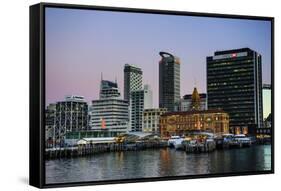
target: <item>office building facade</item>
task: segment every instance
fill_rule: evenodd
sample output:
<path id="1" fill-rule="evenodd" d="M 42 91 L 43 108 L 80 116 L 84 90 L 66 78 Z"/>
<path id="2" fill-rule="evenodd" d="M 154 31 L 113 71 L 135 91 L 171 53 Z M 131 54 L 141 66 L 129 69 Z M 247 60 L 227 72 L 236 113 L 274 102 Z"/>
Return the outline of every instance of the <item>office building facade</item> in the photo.
<path id="1" fill-rule="evenodd" d="M 243 129 L 247 129 L 252 132 L 254 132 L 256 128 L 262 128 L 263 124 L 262 85 L 262 58 L 260 54 L 248 48 L 238 49 L 214 52 L 214 56 L 207 57 L 207 97 L 208 109 L 222 109 L 228 113 L 230 117 L 229 125 L 232 133 L 237 132 L 243 132 Z"/>
<path id="2" fill-rule="evenodd" d="M 180 99 L 180 62 L 179 58 L 176 57 L 169 53 L 163 52 L 159 52 L 160 56 L 162 57 L 159 63 L 159 108 L 167 108 L 169 112 L 170 111 L 175 111 L 176 105 L 179 101 Z"/>
<path id="3" fill-rule="evenodd" d="M 100 90 L 99 97 L 101 99 L 120 97 L 120 91 L 119 93 L 117 82 L 113 82 L 106 80 L 101 80 L 100 86 Z"/>
<path id="4" fill-rule="evenodd" d="M 84 130 L 88 129 L 88 105 L 85 100 L 83 96 L 78 96 L 73 95 L 69 96 L 66 96 L 64 101 L 60 101 L 56 103 L 55 114 L 55 136 L 56 144 L 63 144 L 64 139 L 67 132 L 77 131 Z"/>
<path id="5" fill-rule="evenodd" d="M 130 95 L 131 91 L 140 90 L 142 89 L 142 76 L 143 72 L 142 72 L 141 68 L 138 67 L 133 65 L 125 64 L 124 69 L 124 100 L 130 101 Z"/>
<path id="6" fill-rule="evenodd" d="M 98 132 L 98 136 L 115 136 L 121 133 L 124 133 L 128 131 L 129 116 L 128 101 L 121 99 L 117 83 L 105 80 L 102 80 L 100 86 L 100 99 L 96 100 L 93 100 L 90 109 L 90 123 L 89 123 L 91 131 Z"/>
<path id="7" fill-rule="evenodd" d="M 152 108 L 150 109 L 145 109 L 143 113 L 143 124 L 142 128 L 143 132 L 154 133 L 159 133 L 159 126 L 160 116 L 167 112 L 167 109 L 165 108 Z"/>
<path id="8" fill-rule="evenodd" d="M 144 89 L 140 90 L 136 90 L 131 92 L 130 99 L 130 125 L 131 131 L 142 131 L 143 116 L 143 112 L 145 109 L 152 108 L 152 91 L 149 85 L 144 85 Z"/>

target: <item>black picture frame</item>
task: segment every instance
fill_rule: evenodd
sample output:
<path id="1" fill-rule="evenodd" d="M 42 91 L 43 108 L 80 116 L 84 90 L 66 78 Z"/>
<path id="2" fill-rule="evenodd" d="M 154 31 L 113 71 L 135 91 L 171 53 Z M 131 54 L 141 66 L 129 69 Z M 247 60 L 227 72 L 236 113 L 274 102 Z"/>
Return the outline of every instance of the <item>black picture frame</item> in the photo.
<path id="1" fill-rule="evenodd" d="M 202 13 L 178 11 L 162 10 L 144 9 L 112 7 L 66 4 L 44 3 L 40 3 L 35 5 L 30 6 L 30 77 L 30 113 L 29 156 L 29 184 L 39 188 L 47 188 L 60 187 L 75 186 L 94 185 L 138 182 L 159 181 L 184 179 L 203 178 L 220 177 L 249 175 L 268 174 L 274 173 L 274 18 L 272 17 L 253 16 L 245 15 L 217 14 L 211 13 Z M 271 21 L 271 79 L 272 91 L 271 95 L 272 105 L 272 116 L 271 163 L 272 167 L 271 170 L 247 172 L 231 173 L 206 174 L 204 175 L 192 175 L 169 177 L 148 178 L 136 179 L 101 181 L 79 182 L 52 184 L 45 184 L 45 177 L 44 139 L 45 133 L 44 129 L 45 115 L 45 8 L 49 7 L 69 9 L 94 10 L 112 11 L 119 12 L 148 13 L 170 15 L 179 15 L 205 17 L 224 18 L 243 19 L 258 20 Z"/>

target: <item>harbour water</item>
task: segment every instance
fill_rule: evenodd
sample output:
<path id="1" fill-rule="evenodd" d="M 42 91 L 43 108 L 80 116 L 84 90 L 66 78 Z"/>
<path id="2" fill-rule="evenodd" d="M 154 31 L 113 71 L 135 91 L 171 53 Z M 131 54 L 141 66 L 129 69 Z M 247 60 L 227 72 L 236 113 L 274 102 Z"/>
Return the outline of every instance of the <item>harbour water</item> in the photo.
<path id="1" fill-rule="evenodd" d="M 214 152 L 197 154 L 187 153 L 168 148 L 162 149 L 154 149 L 138 151 L 127 151 L 103 153 L 85 157 L 71 158 L 65 159 L 48 160 L 45 162 L 46 166 L 46 183 L 49 184 L 56 183 L 79 182 L 89 181 L 110 180 L 158 177 L 169 176 L 192 175 L 217 173 L 240 172 L 271 170 L 271 145 L 256 145 L 251 147 L 246 148 L 223 150 L 215 150 Z"/>

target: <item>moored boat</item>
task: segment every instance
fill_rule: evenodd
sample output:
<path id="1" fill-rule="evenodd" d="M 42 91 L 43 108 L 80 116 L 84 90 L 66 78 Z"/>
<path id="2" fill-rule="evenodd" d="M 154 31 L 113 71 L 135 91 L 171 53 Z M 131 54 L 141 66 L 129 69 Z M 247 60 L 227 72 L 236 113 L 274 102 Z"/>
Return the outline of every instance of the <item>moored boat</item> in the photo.
<path id="1" fill-rule="evenodd" d="M 170 147 L 174 147 L 176 149 L 182 149 L 182 143 L 184 139 L 185 138 L 183 138 L 179 136 L 171 136 L 171 137 L 168 141 L 168 146 Z"/>
<path id="2" fill-rule="evenodd" d="M 243 147 L 247 147 L 252 145 L 252 141 L 251 138 L 250 138 L 243 134 L 237 134 L 239 135 L 234 135 L 234 141 L 237 141 L 239 145 Z"/>
<path id="3" fill-rule="evenodd" d="M 232 143 L 234 139 L 234 134 L 224 134 L 220 136 L 215 138 L 216 144 L 216 148 L 219 149 L 226 149 L 231 147 L 232 145 Z"/>

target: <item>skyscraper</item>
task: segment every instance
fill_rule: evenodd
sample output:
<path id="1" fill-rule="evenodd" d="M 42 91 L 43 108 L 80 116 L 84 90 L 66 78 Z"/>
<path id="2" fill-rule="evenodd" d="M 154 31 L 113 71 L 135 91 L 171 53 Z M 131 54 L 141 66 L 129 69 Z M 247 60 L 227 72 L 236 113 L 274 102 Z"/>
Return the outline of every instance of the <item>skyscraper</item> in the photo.
<path id="1" fill-rule="evenodd" d="M 149 86 L 150 85 L 145 85 L 143 90 L 136 90 L 131 92 L 130 99 L 130 110 L 131 116 L 130 114 L 131 131 L 142 131 L 143 119 L 143 112 L 145 109 L 152 108 L 152 91 Z"/>
<path id="2" fill-rule="evenodd" d="M 142 70 L 136 66 L 127 64 L 125 64 L 124 69 L 124 99 L 128 101 L 130 100 L 130 92 L 136 90 L 141 90 L 142 88 Z"/>
<path id="3" fill-rule="evenodd" d="M 162 108 L 167 108 L 169 112 L 170 111 L 175 111 L 176 105 L 179 102 L 180 98 L 180 62 L 179 58 L 176 57 L 169 53 L 165 52 L 161 52 L 159 53 L 162 58 L 159 63 L 159 107 Z"/>
<path id="4" fill-rule="evenodd" d="M 240 48 L 242 49 L 237 49 L 222 51 L 216 51 L 213 56 L 207 57 L 207 97 L 208 109 L 222 109 L 228 113 L 230 117 L 230 129 L 234 134 L 238 128 L 240 133 L 246 127 L 250 132 L 254 132 L 256 128 L 261 128 L 263 124 L 262 85 L 262 58 L 260 54 L 248 48 Z"/>

